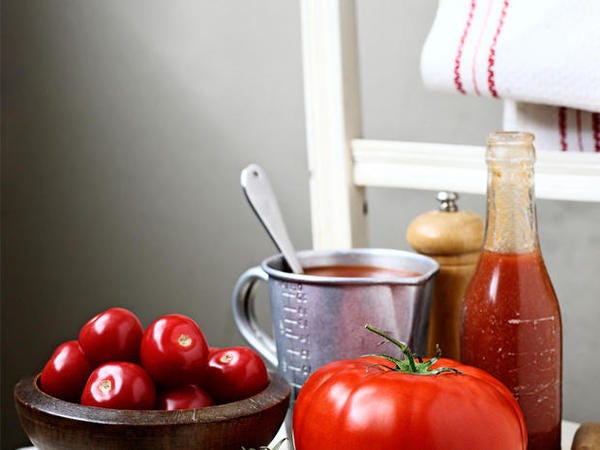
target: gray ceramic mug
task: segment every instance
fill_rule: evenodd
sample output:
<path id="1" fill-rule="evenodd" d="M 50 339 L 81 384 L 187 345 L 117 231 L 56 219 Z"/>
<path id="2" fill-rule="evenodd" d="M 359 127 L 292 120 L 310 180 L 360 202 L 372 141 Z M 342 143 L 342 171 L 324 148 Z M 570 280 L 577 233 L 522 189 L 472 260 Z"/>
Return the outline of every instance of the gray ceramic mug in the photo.
<path id="1" fill-rule="evenodd" d="M 295 394 L 311 373 L 323 365 L 334 360 L 353 358 L 361 355 L 386 351 L 378 346 L 381 338 L 363 327 L 368 323 L 407 343 L 416 354 L 424 355 L 427 348 L 427 335 L 431 297 L 432 281 L 439 268 L 437 261 L 425 256 L 400 250 L 366 248 L 345 250 L 325 251 L 312 250 L 297 252 L 303 268 L 322 266 L 373 266 L 419 273 L 415 276 L 380 278 L 347 278 L 294 274 L 288 271 L 281 255 L 271 257 L 241 275 L 233 291 L 233 308 L 235 323 L 246 341 L 278 370 L 291 385 Z M 261 327 L 256 319 L 254 286 L 260 281 L 268 283 L 274 339 Z"/>

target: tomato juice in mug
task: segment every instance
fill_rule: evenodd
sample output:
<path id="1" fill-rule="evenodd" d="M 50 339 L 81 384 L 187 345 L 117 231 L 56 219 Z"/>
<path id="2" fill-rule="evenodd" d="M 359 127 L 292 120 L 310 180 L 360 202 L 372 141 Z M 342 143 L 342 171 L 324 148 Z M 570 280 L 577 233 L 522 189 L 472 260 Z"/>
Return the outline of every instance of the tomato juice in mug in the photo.
<path id="1" fill-rule="evenodd" d="M 308 275 L 332 277 L 353 278 L 394 278 L 417 277 L 422 274 L 405 270 L 383 267 L 358 265 L 354 266 L 350 265 L 337 265 L 335 266 L 320 266 L 304 268 L 304 274 Z"/>

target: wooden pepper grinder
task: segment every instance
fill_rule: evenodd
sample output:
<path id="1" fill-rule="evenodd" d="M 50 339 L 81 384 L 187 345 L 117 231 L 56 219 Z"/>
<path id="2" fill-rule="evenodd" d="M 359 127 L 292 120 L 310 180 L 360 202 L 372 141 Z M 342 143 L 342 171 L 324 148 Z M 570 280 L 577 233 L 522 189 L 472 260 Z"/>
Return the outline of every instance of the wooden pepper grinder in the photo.
<path id="1" fill-rule="evenodd" d="M 440 346 L 443 356 L 458 360 L 460 356 L 459 332 L 462 302 L 467 286 L 473 274 L 480 255 L 484 232 L 484 219 L 477 214 L 467 211 L 458 211 L 456 203 L 459 194 L 452 192 L 438 192 L 437 198 L 441 203 L 439 210 L 431 211 L 418 216 L 407 228 L 407 240 L 411 247 L 417 252 L 434 258 L 440 265 L 440 270 L 434 281 L 429 329 L 428 346 L 429 357 L 435 354 L 436 344 Z"/>

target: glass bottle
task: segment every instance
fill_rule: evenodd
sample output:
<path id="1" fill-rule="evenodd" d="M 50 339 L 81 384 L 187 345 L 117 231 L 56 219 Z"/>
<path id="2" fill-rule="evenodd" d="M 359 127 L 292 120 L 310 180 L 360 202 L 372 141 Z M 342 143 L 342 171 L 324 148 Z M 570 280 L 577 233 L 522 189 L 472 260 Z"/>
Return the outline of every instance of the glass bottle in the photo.
<path id="1" fill-rule="evenodd" d="M 486 156 L 488 167 L 488 180 L 486 226 L 483 249 L 476 269 L 465 295 L 461 328 L 461 359 L 464 363 L 482 368 L 503 382 L 512 392 L 523 410 L 528 431 L 529 450 L 561 450 L 562 381 L 562 329 L 559 304 L 541 254 L 538 240 L 534 190 L 534 169 L 535 153 L 532 134 L 517 132 L 497 132 L 489 135 Z"/>

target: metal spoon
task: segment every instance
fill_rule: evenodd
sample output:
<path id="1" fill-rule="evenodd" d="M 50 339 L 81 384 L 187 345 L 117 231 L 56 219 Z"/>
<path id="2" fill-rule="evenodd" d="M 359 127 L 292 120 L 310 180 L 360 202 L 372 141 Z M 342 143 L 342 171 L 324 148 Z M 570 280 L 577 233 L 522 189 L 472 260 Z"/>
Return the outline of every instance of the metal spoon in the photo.
<path id="1" fill-rule="evenodd" d="M 259 166 L 255 164 L 251 164 L 241 171 L 241 183 L 244 193 L 254 212 L 283 256 L 293 273 L 302 274 L 303 270 L 288 234 L 275 196 L 265 171 Z"/>

